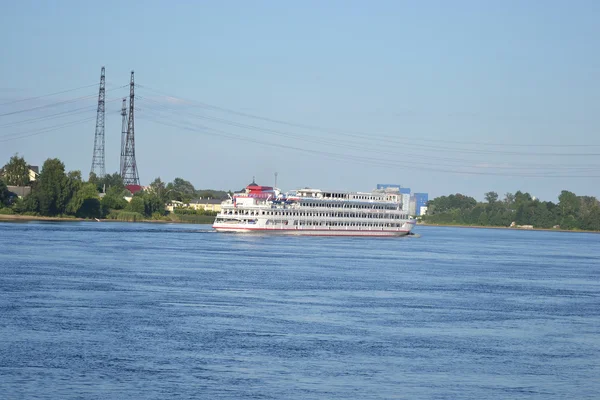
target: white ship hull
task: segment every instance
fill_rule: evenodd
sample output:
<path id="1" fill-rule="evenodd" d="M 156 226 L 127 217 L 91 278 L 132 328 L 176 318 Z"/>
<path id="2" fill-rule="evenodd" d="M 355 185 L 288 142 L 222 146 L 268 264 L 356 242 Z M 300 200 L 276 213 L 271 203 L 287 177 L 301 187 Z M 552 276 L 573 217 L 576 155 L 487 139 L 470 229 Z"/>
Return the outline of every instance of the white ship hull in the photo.
<path id="1" fill-rule="evenodd" d="M 252 233 L 275 234 L 287 235 L 308 236 L 360 236 L 389 237 L 404 236 L 410 233 L 414 224 L 407 223 L 405 228 L 395 228 L 392 230 L 386 230 L 378 228 L 360 230 L 354 229 L 325 229 L 317 227 L 288 228 L 286 227 L 273 227 L 265 228 L 246 226 L 223 224 L 216 224 L 212 227 L 219 232 L 242 233 Z"/>

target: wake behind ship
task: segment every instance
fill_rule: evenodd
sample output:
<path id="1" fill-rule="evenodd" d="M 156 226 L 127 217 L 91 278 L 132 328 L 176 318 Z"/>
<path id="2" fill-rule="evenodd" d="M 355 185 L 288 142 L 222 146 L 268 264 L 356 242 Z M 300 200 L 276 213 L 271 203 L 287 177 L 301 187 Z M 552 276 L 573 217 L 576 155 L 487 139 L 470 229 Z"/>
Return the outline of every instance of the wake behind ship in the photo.
<path id="1" fill-rule="evenodd" d="M 221 232 L 256 232 L 299 235 L 322 236 L 403 236 L 410 233 L 416 222 L 403 211 L 400 193 L 388 190 L 377 190 L 370 193 L 353 192 L 324 191 L 317 189 L 305 188 L 285 194 L 272 187 L 258 185 L 253 181 L 243 192 L 234 194 L 230 199 L 224 201 L 213 225 L 214 229 Z"/>

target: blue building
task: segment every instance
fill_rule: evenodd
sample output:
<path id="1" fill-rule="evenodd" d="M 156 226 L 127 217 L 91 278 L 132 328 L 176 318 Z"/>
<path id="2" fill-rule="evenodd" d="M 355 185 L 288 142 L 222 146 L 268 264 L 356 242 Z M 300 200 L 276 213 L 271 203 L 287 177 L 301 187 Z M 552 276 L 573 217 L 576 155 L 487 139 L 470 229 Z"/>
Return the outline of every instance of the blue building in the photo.
<path id="1" fill-rule="evenodd" d="M 428 198 L 428 193 L 414 193 L 415 205 L 415 213 L 417 216 L 421 215 L 421 207 L 426 206 L 427 206 Z"/>

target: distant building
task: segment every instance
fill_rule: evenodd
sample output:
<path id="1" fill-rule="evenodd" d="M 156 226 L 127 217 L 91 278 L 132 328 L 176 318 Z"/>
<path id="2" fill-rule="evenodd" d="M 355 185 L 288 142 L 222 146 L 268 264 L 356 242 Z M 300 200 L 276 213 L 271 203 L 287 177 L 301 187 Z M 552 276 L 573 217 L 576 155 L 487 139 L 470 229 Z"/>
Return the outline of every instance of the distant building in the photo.
<path id="1" fill-rule="evenodd" d="M 419 210 L 419 214 L 417 215 L 421 216 L 426 215 L 426 214 L 428 207 L 426 206 L 421 206 Z"/>
<path id="2" fill-rule="evenodd" d="M 377 184 L 377 188 L 378 190 L 391 189 L 396 189 L 400 190 L 401 186 L 397 184 Z"/>
<path id="3" fill-rule="evenodd" d="M 421 212 L 421 208 L 427 206 L 428 200 L 428 193 L 414 193 L 413 197 L 415 202 L 415 210 L 417 214 L 415 215 L 422 215 Z"/>
<path id="4" fill-rule="evenodd" d="M 133 194 L 142 190 L 144 190 L 144 187 L 140 185 L 125 185 L 125 188 L 130 192 Z"/>
<path id="5" fill-rule="evenodd" d="M 410 196 L 409 207 L 409 215 L 414 216 L 416 215 L 416 202 L 414 197 L 412 196 Z"/>
<path id="6" fill-rule="evenodd" d="M 29 172 L 29 179 L 31 182 L 36 181 L 39 176 L 39 167 L 37 166 L 28 165 Z"/>
<path id="7" fill-rule="evenodd" d="M 209 198 L 205 199 L 199 198 L 201 199 L 196 199 L 192 200 L 188 206 L 196 210 L 202 209 L 206 211 L 221 212 L 221 206 L 222 200 L 218 199 L 211 199 Z"/>
<path id="8" fill-rule="evenodd" d="M 377 189 L 379 190 L 390 189 L 394 189 L 398 190 L 401 194 L 408 194 L 412 193 L 410 188 L 405 188 L 398 184 L 377 184 Z"/>
<path id="9" fill-rule="evenodd" d="M 400 194 L 402 202 L 402 210 L 406 213 L 410 215 L 416 216 L 421 215 L 421 207 L 426 206 L 428 199 L 428 193 L 416 193 L 411 195 L 411 189 L 402 186 L 398 184 L 377 184 L 377 190 L 397 190 Z"/>
<path id="10" fill-rule="evenodd" d="M 30 182 L 32 182 L 36 181 L 39 176 L 39 168 L 38 166 L 28 165 L 28 175 Z M 4 169 L 0 167 L 0 177 L 4 177 Z"/>
<path id="11" fill-rule="evenodd" d="M 175 207 L 176 208 L 183 207 L 185 206 L 183 202 L 174 200 L 170 200 L 165 206 L 165 209 L 170 212 L 174 212 Z"/>
<path id="12" fill-rule="evenodd" d="M 407 214 L 409 214 L 410 202 L 410 194 L 401 194 L 402 198 L 402 211 L 406 213 Z"/>
<path id="13" fill-rule="evenodd" d="M 221 212 L 221 206 L 222 200 L 218 199 L 202 198 L 192 200 L 188 203 L 184 203 L 180 201 L 172 200 L 168 202 L 165 206 L 166 210 L 173 213 L 176 208 L 180 208 L 197 210 L 201 210 L 217 212 Z"/>
<path id="14" fill-rule="evenodd" d="M 7 188 L 10 193 L 11 193 L 10 197 L 14 197 L 23 198 L 31 193 L 31 186 L 16 186 L 8 185 Z"/>

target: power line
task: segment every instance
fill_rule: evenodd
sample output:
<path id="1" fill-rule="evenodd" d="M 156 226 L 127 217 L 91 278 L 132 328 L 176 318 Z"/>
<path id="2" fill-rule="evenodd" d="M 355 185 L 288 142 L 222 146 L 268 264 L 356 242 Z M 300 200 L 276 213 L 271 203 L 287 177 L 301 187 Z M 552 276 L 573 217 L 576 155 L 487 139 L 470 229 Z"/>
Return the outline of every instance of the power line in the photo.
<path id="1" fill-rule="evenodd" d="M 83 86 L 76 88 L 70 89 L 52 93 L 33 97 L 6 102 L 4 103 L 0 103 L 0 106 L 8 105 L 17 103 L 22 102 L 39 99 L 41 98 L 48 97 L 60 94 L 71 92 L 96 86 L 96 84 L 93 84 L 89 85 Z"/>
<path id="2" fill-rule="evenodd" d="M 0 126 L 0 128 L 12 127 L 20 125 L 23 125 L 43 120 L 48 120 L 57 118 L 61 118 L 66 116 L 79 114 L 92 111 L 96 111 L 97 105 L 90 105 L 56 113 L 52 114 L 44 115 L 14 122 L 5 124 Z M 106 100 L 106 103 L 110 103 L 121 99 L 117 98 L 114 99 Z"/>
<path id="3" fill-rule="evenodd" d="M 18 133 L 23 136 L 11 137 L 5 139 L 0 139 L 0 142 L 5 142 L 34 136 L 53 131 L 63 128 L 73 126 L 85 122 L 93 121 L 96 117 L 90 117 L 83 119 L 69 122 L 54 126 L 30 131 L 28 132 L 24 132 Z"/>
<path id="4" fill-rule="evenodd" d="M 330 133 L 339 135 L 372 138 L 371 136 L 365 133 L 355 132 L 325 128 L 313 125 L 296 123 L 238 111 L 223 107 L 221 107 L 198 101 L 188 99 L 166 94 L 165 93 L 151 88 L 145 85 L 137 85 L 141 88 L 157 94 L 203 108 L 227 113 L 243 117 L 250 118 L 283 125 L 325 133 Z M 441 143 L 462 144 L 464 145 L 518 147 L 558 147 L 562 148 L 567 147 L 600 147 L 600 144 L 526 144 L 504 143 L 478 142 L 444 140 L 420 137 L 423 141 L 433 141 Z M 411 140 L 415 138 L 387 135 L 376 135 L 381 138 L 392 139 L 403 138 L 407 140 Z"/>
<path id="5" fill-rule="evenodd" d="M 284 137 L 296 139 L 318 144 L 323 144 L 331 147 L 342 148 L 364 152 L 374 152 L 380 155 L 382 154 L 392 156 L 396 156 L 399 154 L 388 152 L 379 148 L 375 149 L 362 145 L 353 145 L 343 141 L 338 141 L 324 140 L 309 138 L 309 139 L 296 135 L 294 136 L 280 135 Z M 424 159 L 430 161 L 435 160 L 445 162 L 458 163 L 462 165 L 469 160 L 441 157 L 436 157 L 429 154 L 425 157 L 417 155 L 412 151 L 402 154 L 403 159 L 409 159 L 414 158 L 418 160 L 412 163 L 419 164 Z M 544 164 L 536 165 L 528 164 L 522 165 L 516 164 L 512 164 L 508 166 L 482 166 L 482 168 L 511 169 L 519 170 L 528 169 L 542 169 L 546 170 L 550 167 L 559 168 L 556 164 Z M 562 165 L 560 169 L 581 170 L 593 169 L 593 166 L 585 165 Z M 164 106 L 155 107 L 154 104 L 151 109 L 154 114 L 162 114 Z M 489 160 L 484 161 L 470 160 L 474 164 L 488 164 Z M 240 125 L 232 122 L 231 126 L 239 127 Z M 198 116 L 189 113 L 187 114 L 201 118 L 203 116 Z M 457 167 L 457 165 L 446 165 L 452 167 Z M 266 133 L 272 133 L 269 129 Z M 600 168 L 600 166 L 596 166 L 595 169 Z M 171 111 L 169 108 L 165 110 Z M 444 164 L 436 164 L 440 166 Z M 278 131 L 273 134 L 278 134 Z"/>
<path id="6" fill-rule="evenodd" d="M 198 119 L 209 120 L 225 124 L 232 126 L 255 130 L 270 134 L 311 141 L 323 144 L 329 144 L 336 143 L 340 146 L 348 147 L 349 140 L 343 140 L 344 145 L 338 142 L 319 138 L 313 138 L 307 139 L 306 135 L 302 136 L 269 128 L 265 128 L 210 116 L 195 114 L 175 109 L 165 106 L 154 100 L 141 97 L 141 101 L 147 101 L 158 104 L 162 108 L 174 112 L 190 116 Z M 414 145 L 410 145 L 420 149 L 439 150 L 450 153 L 476 154 L 491 155 L 495 154 L 502 155 L 539 156 L 600 156 L 600 153 L 540 153 L 507 151 L 479 150 L 469 149 L 460 149 L 440 146 Z M 393 144 L 398 144 L 402 146 L 405 151 L 407 147 L 406 143 L 402 143 L 395 141 L 387 141 L 386 146 Z M 372 142 L 372 137 L 367 139 Z M 411 148 L 411 152 L 414 150 Z"/>
<path id="7" fill-rule="evenodd" d="M 94 94 L 95 95 L 88 95 L 66 100 L 56 102 L 34 107 L 28 109 L 24 109 L 0 114 L 0 117 L 19 114 L 38 110 L 43 109 L 49 108 L 61 105 L 73 103 L 79 101 L 95 98 L 98 95 Z M 127 85 L 119 87 L 120 88 L 124 88 Z M 117 88 L 109 90 L 114 90 L 119 89 Z"/>
<path id="8" fill-rule="evenodd" d="M 318 150 L 313 150 L 287 145 L 267 142 L 230 133 L 202 126 L 200 128 L 192 126 L 185 126 L 168 123 L 148 117 L 142 117 L 142 118 L 162 125 L 195 132 L 206 135 L 229 139 L 245 141 L 262 145 L 298 151 L 314 155 L 320 155 L 336 159 L 342 161 L 350 161 L 358 162 L 372 166 L 374 165 L 388 167 L 399 167 L 407 169 L 428 170 L 426 171 L 474 175 L 488 175 L 503 176 L 526 177 L 553 178 L 598 178 L 600 176 L 582 175 L 533 174 L 517 173 L 500 173 L 445 169 L 435 168 L 436 164 L 420 163 L 426 166 L 417 167 L 414 162 L 405 163 L 395 160 L 391 160 L 374 157 L 370 157 L 350 155 Z"/>

